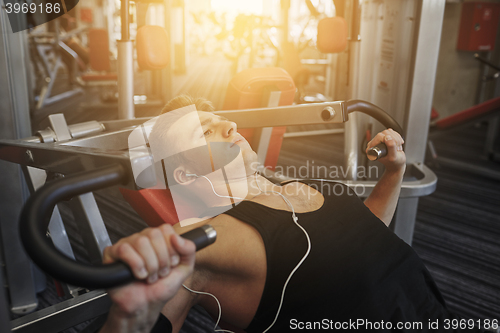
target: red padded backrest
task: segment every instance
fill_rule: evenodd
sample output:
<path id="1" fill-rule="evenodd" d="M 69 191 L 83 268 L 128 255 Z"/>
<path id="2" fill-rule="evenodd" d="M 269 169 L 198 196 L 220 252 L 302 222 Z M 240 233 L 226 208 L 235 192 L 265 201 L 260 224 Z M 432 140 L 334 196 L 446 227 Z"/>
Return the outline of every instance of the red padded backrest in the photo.
<path id="1" fill-rule="evenodd" d="M 89 60 L 91 69 L 98 71 L 110 71 L 110 55 L 108 34 L 107 30 L 103 29 L 90 29 L 88 37 L 89 47 Z"/>
<path id="2" fill-rule="evenodd" d="M 292 105 L 295 93 L 295 86 L 293 81 L 289 74 L 284 69 L 276 67 L 268 68 L 252 68 L 244 70 L 236 74 L 230 82 L 228 86 L 223 107 L 224 110 L 229 110 L 251 108 L 257 108 L 262 107 L 262 97 L 265 87 L 274 86 L 281 91 L 281 96 L 279 105 Z"/>
<path id="3" fill-rule="evenodd" d="M 292 78 L 284 69 L 275 67 L 269 68 L 253 68 L 244 70 L 236 74 L 230 82 L 227 90 L 223 108 L 225 110 L 229 110 L 264 107 L 262 99 L 264 94 L 269 87 L 281 91 L 279 105 L 281 106 L 293 104 L 296 89 Z M 274 170 L 277 163 L 282 142 L 286 127 L 274 127 L 266 158 L 264 164 Z M 239 129 L 238 132 L 244 136 L 250 144 L 254 139 L 255 129 Z"/>
<path id="4" fill-rule="evenodd" d="M 345 50 L 347 46 L 348 34 L 348 27 L 346 22 L 344 18 L 340 17 L 327 17 L 329 18 L 324 18 L 319 21 L 317 31 L 317 47 L 320 52 L 325 53 L 337 53 L 341 52 Z"/>
<path id="5" fill-rule="evenodd" d="M 166 223 L 173 225 L 179 222 L 173 200 L 169 190 L 151 189 L 145 189 L 137 191 L 128 189 L 120 188 L 121 193 L 125 199 L 134 209 L 147 224 L 151 227 L 156 227 Z"/>

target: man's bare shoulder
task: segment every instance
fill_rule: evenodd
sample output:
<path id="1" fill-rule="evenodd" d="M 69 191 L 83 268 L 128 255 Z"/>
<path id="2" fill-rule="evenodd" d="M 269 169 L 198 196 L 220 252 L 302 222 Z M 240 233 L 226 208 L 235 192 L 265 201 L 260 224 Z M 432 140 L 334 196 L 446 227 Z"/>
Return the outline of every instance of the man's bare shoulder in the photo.
<path id="1" fill-rule="evenodd" d="M 248 267 L 253 267 L 248 262 L 255 264 L 253 255 L 249 257 L 248 253 L 253 252 L 247 250 L 251 248 L 256 252 L 263 252 L 265 257 L 263 242 L 259 233 L 251 226 L 229 215 L 221 214 L 217 216 L 201 220 L 182 228 L 178 222 L 173 228 L 180 234 L 209 223 L 217 231 L 217 238 L 215 243 L 196 253 L 196 263 L 195 270 L 199 269 L 211 271 L 224 272 L 231 274 L 239 274 L 243 269 L 247 274 Z"/>

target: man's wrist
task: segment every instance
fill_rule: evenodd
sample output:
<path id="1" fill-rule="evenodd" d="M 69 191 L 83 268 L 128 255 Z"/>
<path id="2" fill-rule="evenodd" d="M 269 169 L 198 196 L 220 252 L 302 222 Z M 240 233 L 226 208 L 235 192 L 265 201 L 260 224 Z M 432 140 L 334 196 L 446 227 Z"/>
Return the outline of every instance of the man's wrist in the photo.
<path id="1" fill-rule="evenodd" d="M 121 332 L 125 333 L 134 332 L 149 332 L 154 325 L 158 317 L 160 310 L 156 311 L 152 309 L 142 309 L 133 313 L 127 312 L 120 309 L 114 304 L 110 309 L 107 319 L 105 323 L 99 332 L 101 333 L 114 332 Z"/>
<path id="2" fill-rule="evenodd" d="M 406 164 L 404 164 L 402 165 L 397 167 L 387 168 L 386 166 L 384 173 L 385 174 L 389 176 L 396 177 L 400 177 L 402 178 L 405 172 L 406 168 Z"/>

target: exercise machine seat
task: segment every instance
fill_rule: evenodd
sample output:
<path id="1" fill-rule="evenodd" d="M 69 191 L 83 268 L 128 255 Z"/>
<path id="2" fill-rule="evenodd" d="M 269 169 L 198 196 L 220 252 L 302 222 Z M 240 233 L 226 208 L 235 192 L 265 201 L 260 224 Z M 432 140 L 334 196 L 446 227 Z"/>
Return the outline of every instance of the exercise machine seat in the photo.
<path id="1" fill-rule="evenodd" d="M 158 70 L 166 67 L 169 62 L 169 40 L 167 32 L 163 27 L 146 25 L 138 29 L 136 38 L 137 56 L 137 61 L 140 69 L 145 70 Z"/>
<path id="2" fill-rule="evenodd" d="M 89 41 L 89 61 L 91 69 L 95 71 L 110 71 L 109 46 L 108 32 L 104 29 L 90 29 L 88 35 Z"/>
<path id="3" fill-rule="evenodd" d="M 118 80 L 116 72 L 110 72 L 111 67 L 110 60 L 110 54 L 108 34 L 107 30 L 103 29 L 90 29 L 88 37 L 89 41 L 88 40 L 89 47 L 88 54 L 90 69 L 93 71 L 81 75 L 81 79 L 86 83 L 103 84 L 110 84 L 107 82 L 115 82 Z"/>
<path id="4" fill-rule="evenodd" d="M 275 67 L 269 68 L 252 68 L 244 70 L 236 74 L 230 82 L 228 86 L 223 107 L 224 110 L 229 110 L 255 108 L 266 107 L 267 103 L 266 97 L 270 91 L 280 91 L 281 93 L 278 106 L 293 105 L 296 88 L 293 79 L 288 72 L 281 68 Z M 277 163 L 282 142 L 286 127 L 274 127 L 271 138 L 264 165 L 274 170 Z M 238 131 L 256 150 L 255 143 L 259 138 L 255 138 L 256 129 L 238 129 Z"/>
<path id="5" fill-rule="evenodd" d="M 317 47 L 320 52 L 325 53 L 339 53 L 345 50 L 347 46 L 348 34 L 348 27 L 346 22 L 344 18 L 340 17 L 328 17 L 320 20 L 318 24 L 317 41 Z"/>
<path id="6" fill-rule="evenodd" d="M 120 192 L 124 198 L 147 224 L 151 227 L 158 227 L 165 223 L 173 225 L 179 222 L 175 206 L 171 194 L 169 190 L 153 189 L 144 189 L 137 191 L 128 189 L 120 188 Z"/>

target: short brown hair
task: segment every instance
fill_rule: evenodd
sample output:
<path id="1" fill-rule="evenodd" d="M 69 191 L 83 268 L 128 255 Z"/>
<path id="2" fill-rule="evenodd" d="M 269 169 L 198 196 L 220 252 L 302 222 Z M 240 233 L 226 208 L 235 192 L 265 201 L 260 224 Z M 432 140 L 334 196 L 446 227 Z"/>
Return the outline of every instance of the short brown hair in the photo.
<path id="1" fill-rule="evenodd" d="M 187 106 L 194 104 L 197 110 L 200 111 L 212 112 L 216 110 L 215 109 L 212 103 L 206 99 L 201 97 L 195 98 L 187 94 L 183 94 L 176 97 L 172 99 L 165 105 L 160 114 L 163 114 L 168 112 L 174 110 Z"/>

